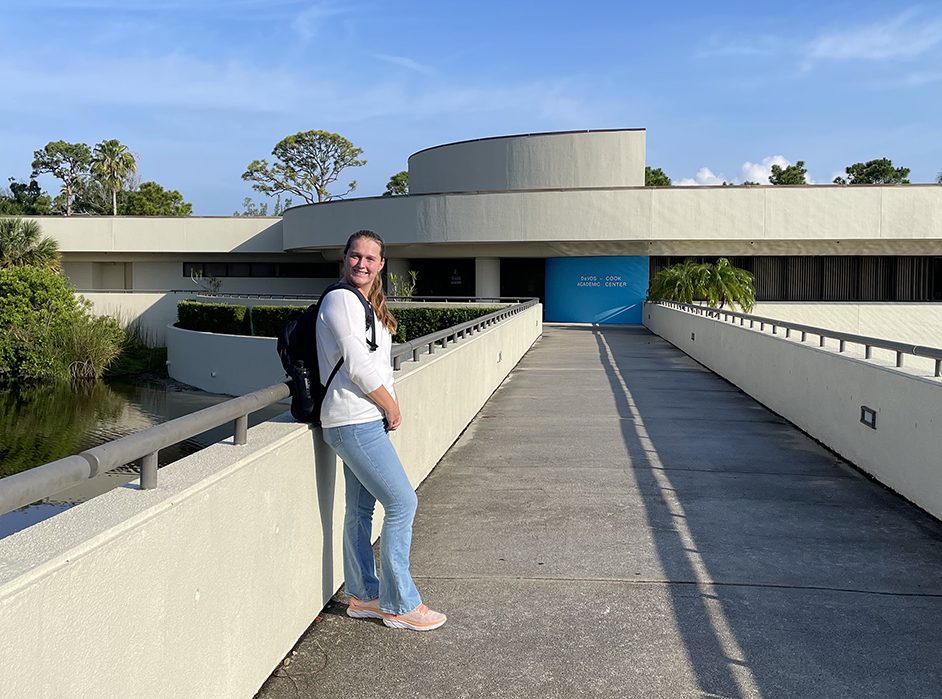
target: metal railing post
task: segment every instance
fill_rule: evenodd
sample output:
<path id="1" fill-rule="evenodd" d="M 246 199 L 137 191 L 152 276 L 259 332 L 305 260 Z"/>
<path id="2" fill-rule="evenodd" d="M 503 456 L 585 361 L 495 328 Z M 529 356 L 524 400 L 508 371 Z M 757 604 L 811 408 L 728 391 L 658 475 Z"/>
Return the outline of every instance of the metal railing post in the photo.
<path id="1" fill-rule="evenodd" d="M 158 452 L 154 452 L 141 457 L 141 467 L 140 486 L 142 490 L 156 489 L 157 485 Z"/>
<path id="2" fill-rule="evenodd" d="M 247 443 L 248 421 L 248 415 L 244 415 L 237 418 L 234 422 L 234 445 L 244 445 Z"/>

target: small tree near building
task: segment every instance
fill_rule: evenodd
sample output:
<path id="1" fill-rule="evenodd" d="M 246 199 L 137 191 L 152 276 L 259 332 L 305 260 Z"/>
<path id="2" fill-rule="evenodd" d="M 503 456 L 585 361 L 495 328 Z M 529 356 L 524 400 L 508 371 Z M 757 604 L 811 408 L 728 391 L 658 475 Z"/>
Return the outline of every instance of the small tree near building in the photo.
<path id="1" fill-rule="evenodd" d="M 846 177 L 836 177 L 833 183 L 844 185 L 860 185 L 864 184 L 875 185 L 910 184 L 908 177 L 911 169 L 902 167 L 894 167 L 892 161 L 886 158 L 881 158 L 862 163 L 858 162 L 845 168 Z"/>
<path id="2" fill-rule="evenodd" d="M 156 182 L 149 181 L 142 183 L 136 191 L 120 192 L 118 199 L 118 210 L 121 215 L 134 216 L 156 216 L 183 217 L 192 215 L 192 204 L 185 202 L 181 193 L 175 190 L 166 190 Z"/>
<path id="3" fill-rule="evenodd" d="M 802 185 L 807 184 L 806 178 L 807 172 L 804 161 L 799 160 L 794 165 L 789 165 L 784 168 L 776 164 L 772 165 L 769 180 L 770 184 L 775 185 Z"/>
<path id="4" fill-rule="evenodd" d="M 404 195 L 408 194 L 408 171 L 400 171 L 390 177 L 389 181 L 386 186 L 386 189 L 383 196 L 391 196 Z"/>
<path id="5" fill-rule="evenodd" d="M 30 178 L 28 183 L 19 182 L 12 176 L 9 180 L 10 184 L 8 192 L 0 190 L 0 215 L 46 215 L 52 212 L 52 198 L 42 190 L 35 178 Z"/>
<path id="6" fill-rule="evenodd" d="M 43 149 L 34 152 L 34 159 L 32 163 L 32 177 L 45 173 L 51 174 L 63 182 L 62 191 L 64 195 L 63 202 L 66 216 L 72 216 L 72 204 L 75 191 L 88 176 L 91 163 L 91 151 L 85 143 L 69 143 L 61 140 L 48 143 Z"/>
<path id="7" fill-rule="evenodd" d="M 669 176 L 660 168 L 653 168 L 649 166 L 645 166 L 645 186 L 650 187 L 658 186 L 663 187 L 667 187 L 672 185 L 672 182 Z"/>
<path id="8" fill-rule="evenodd" d="M 311 130 L 288 136 L 277 143 L 272 152 L 278 160 L 270 165 L 265 159 L 252 161 L 242 175 L 243 180 L 252 181 L 254 190 L 270 195 L 282 193 L 296 195 L 308 203 L 322 202 L 342 197 L 356 189 L 356 180 L 351 180 L 342 194 L 332 193 L 329 188 L 334 184 L 345 169 L 365 165 L 366 161 L 359 157 L 364 151 L 339 134 L 317 130 Z"/>

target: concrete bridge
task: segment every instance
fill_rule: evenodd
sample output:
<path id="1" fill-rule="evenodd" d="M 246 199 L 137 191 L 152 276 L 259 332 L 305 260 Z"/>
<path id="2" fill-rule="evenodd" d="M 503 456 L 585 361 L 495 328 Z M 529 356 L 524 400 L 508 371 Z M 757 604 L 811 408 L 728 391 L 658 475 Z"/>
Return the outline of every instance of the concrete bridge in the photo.
<path id="1" fill-rule="evenodd" d="M 218 446 L 162 470 L 158 490 L 111 493 L 0 543 L 0 696 L 250 696 L 273 670 L 259 697 L 612 697 L 931 697 L 942 687 L 942 526 L 939 521 L 867 477 L 697 361 L 753 393 L 788 398 L 775 411 L 831 415 L 822 437 L 875 473 L 929 511 L 940 503 L 939 379 L 896 370 L 782 336 L 656 307 L 645 321 L 666 340 L 641 327 L 547 326 L 540 335 L 529 313 L 441 355 L 401 379 L 407 426 L 397 438 L 420 494 L 412 566 L 427 603 L 450 614 L 445 628 L 418 635 L 346 618 L 340 586 L 338 515 L 343 501 L 335 465 L 303 426 L 278 422 L 254 428 L 247 447 Z M 879 417 L 876 431 L 857 420 L 862 401 Z M 876 378 L 843 375 L 856 370 L 869 366 Z M 449 449 L 453 439 L 483 403 L 483 408 Z M 827 396 L 849 405 L 851 420 Z"/>
<path id="2" fill-rule="evenodd" d="M 644 328 L 549 327 L 421 487 L 412 565 L 428 603 L 449 613 L 449 623 L 428 635 L 391 632 L 379 623 L 348 620 L 339 594 L 260 691 L 264 698 L 397 696 L 413 697 L 932 697 L 942 689 L 942 527 L 939 522 L 865 477 L 803 433 Z"/>

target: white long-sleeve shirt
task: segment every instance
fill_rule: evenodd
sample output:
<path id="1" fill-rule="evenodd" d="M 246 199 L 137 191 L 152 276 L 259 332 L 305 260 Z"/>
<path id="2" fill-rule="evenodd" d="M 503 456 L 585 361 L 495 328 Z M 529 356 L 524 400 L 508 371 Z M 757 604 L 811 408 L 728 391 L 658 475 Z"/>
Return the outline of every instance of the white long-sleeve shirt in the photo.
<path id="1" fill-rule="evenodd" d="M 344 361 L 327 390 L 321 409 L 321 423 L 324 428 L 369 422 L 383 418 L 383 412 L 366 395 L 383 385 L 394 396 L 391 356 L 391 336 L 388 330 L 377 318 L 375 322 L 377 350 L 371 353 L 367 345 L 366 312 L 361 302 L 351 290 L 339 289 L 330 292 L 323 299 L 317 318 L 317 347 L 320 378 L 322 384 L 326 383 L 334 367 L 342 356 Z"/>

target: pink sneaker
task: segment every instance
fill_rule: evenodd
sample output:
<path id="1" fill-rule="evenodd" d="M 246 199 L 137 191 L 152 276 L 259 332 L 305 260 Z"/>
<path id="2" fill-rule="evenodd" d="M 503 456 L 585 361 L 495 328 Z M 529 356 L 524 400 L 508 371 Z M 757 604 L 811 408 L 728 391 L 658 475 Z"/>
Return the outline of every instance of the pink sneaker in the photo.
<path id="1" fill-rule="evenodd" d="M 424 604 L 420 604 L 417 608 L 407 613 L 399 615 L 384 615 L 383 622 L 387 627 L 394 628 L 410 629 L 417 631 L 429 631 L 437 628 L 443 625 L 447 619 L 446 615 L 436 611 L 431 610 Z"/>
<path id="2" fill-rule="evenodd" d="M 379 598 L 366 601 L 362 601 L 353 597 L 348 598 L 347 616 L 354 618 L 384 619 L 384 615 L 379 606 Z"/>

